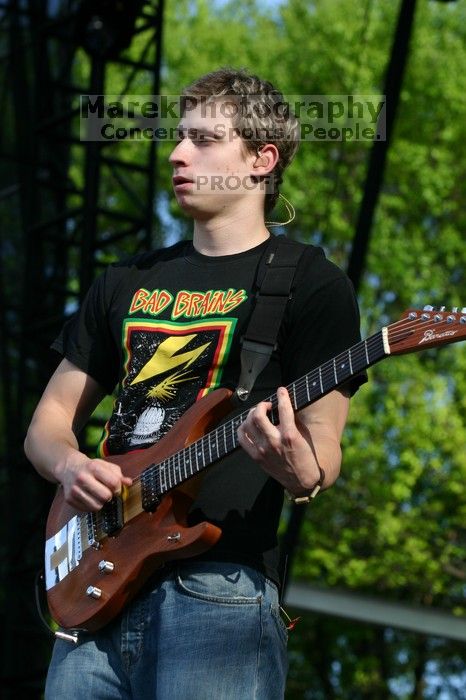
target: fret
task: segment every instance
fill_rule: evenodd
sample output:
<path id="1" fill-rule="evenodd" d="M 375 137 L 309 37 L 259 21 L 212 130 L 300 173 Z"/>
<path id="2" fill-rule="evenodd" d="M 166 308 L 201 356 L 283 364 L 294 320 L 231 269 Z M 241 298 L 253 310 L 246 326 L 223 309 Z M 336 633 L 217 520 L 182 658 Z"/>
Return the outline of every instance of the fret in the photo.
<path id="1" fill-rule="evenodd" d="M 169 467 L 169 462 L 167 462 L 167 467 L 166 471 L 167 473 L 167 477 L 169 489 L 171 489 L 173 486 L 171 478 L 171 471 Z"/>
<path id="2" fill-rule="evenodd" d="M 203 459 L 202 461 L 203 454 L 202 449 L 199 449 L 199 445 L 197 442 L 193 444 L 194 448 L 194 452 L 196 467 L 196 472 L 200 471 L 199 461 L 201 461 L 201 467 L 202 465 Z"/>
<path id="3" fill-rule="evenodd" d="M 189 449 L 190 453 L 190 460 L 191 476 L 199 471 L 197 451 L 197 447 L 196 443 L 192 443 L 192 444 Z"/>
<path id="4" fill-rule="evenodd" d="M 193 444 L 187 447 L 184 451 L 187 456 L 187 461 L 186 461 L 189 472 L 189 476 L 192 476 L 195 472 L 196 471 L 195 466 L 195 454 L 193 448 L 194 442 Z"/>
<path id="5" fill-rule="evenodd" d="M 359 343 L 355 346 L 354 346 L 350 352 L 352 372 L 353 375 L 359 372 L 368 367 L 368 363 L 366 359 L 368 353 L 365 341 Z"/>
<path id="6" fill-rule="evenodd" d="M 338 383 L 338 379 L 336 365 L 336 360 L 334 357 L 333 362 L 333 369 L 334 373 L 335 385 L 339 384 Z"/>
<path id="7" fill-rule="evenodd" d="M 223 432 L 224 450 L 224 454 L 227 454 L 228 452 L 227 442 L 226 433 L 226 424 L 224 424 L 223 427 Z"/>
<path id="8" fill-rule="evenodd" d="M 364 343 L 365 352 L 366 356 L 367 365 L 368 367 L 370 363 L 368 350 L 367 341 L 368 340 L 365 340 Z"/>
<path id="9" fill-rule="evenodd" d="M 309 379 L 309 375 L 306 375 L 305 380 L 306 391 L 307 401 L 310 402 L 311 400 L 310 394 Z"/>
<path id="10" fill-rule="evenodd" d="M 176 486 L 175 476 L 173 472 L 173 469 L 170 468 L 170 458 L 166 460 L 168 477 L 168 482 L 169 486 L 171 489 L 175 486 Z"/>
<path id="11" fill-rule="evenodd" d="M 172 488 L 177 485 L 176 478 L 176 473 L 174 461 L 174 456 L 171 456 L 166 460 L 170 486 Z"/>
<path id="12" fill-rule="evenodd" d="M 187 479 L 188 477 L 188 462 L 186 458 L 185 453 L 187 451 L 183 451 L 180 455 L 180 460 L 184 473 L 184 478 Z"/>
<path id="13" fill-rule="evenodd" d="M 231 450 L 234 445 L 235 441 L 236 434 L 237 428 L 238 427 L 235 422 L 236 421 L 231 421 L 229 424 L 228 448 Z"/>
<path id="14" fill-rule="evenodd" d="M 168 477 L 168 481 L 170 489 L 176 486 L 175 474 L 174 469 L 174 458 L 175 457 L 171 456 L 165 460 L 166 465 L 166 469 Z"/>
<path id="15" fill-rule="evenodd" d="M 193 474 L 197 473 L 199 470 L 199 457 L 201 453 L 198 450 L 198 446 L 197 442 L 193 442 L 191 451 L 192 457 L 192 462 Z"/>
<path id="16" fill-rule="evenodd" d="M 352 358 L 352 352 L 350 348 L 348 351 L 349 362 L 350 370 L 351 375 L 353 375 L 354 371 L 353 373 Z"/>
<path id="17" fill-rule="evenodd" d="M 178 485 L 181 481 L 180 474 L 179 455 L 175 454 L 174 456 L 173 454 L 173 479 L 174 485 Z M 178 459 L 178 464 L 177 462 Z"/>
<path id="18" fill-rule="evenodd" d="M 207 462 L 212 464 L 213 458 L 214 460 L 213 454 L 215 454 L 212 450 L 213 445 L 212 444 L 211 439 L 211 435 L 210 433 L 206 435 L 208 450 L 208 458 Z"/>
<path id="19" fill-rule="evenodd" d="M 232 448 L 236 447 L 238 443 L 237 436 L 237 430 L 241 424 L 242 422 L 241 418 L 239 417 L 235 417 L 232 422 L 232 427 L 231 444 L 231 448 Z"/>
<path id="20" fill-rule="evenodd" d="M 202 444 L 201 446 L 197 440 L 194 444 L 193 442 L 194 449 L 193 452 L 195 456 L 195 462 L 196 464 L 195 469 L 195 473 L 199 472 L 202 467 L 203 463 L 203 459 Z"/>
<path id="21" fill-rule="evenodd" d="M 322 377 L 322 367 L 319 367 L 319 375 L 320 389 L 322 395 L 324 392 Z"/>
<path id="22" fill-rule="evenodd" d="M 199 442 L 200 450 L 198 453 L 202 458 L 201 467 L 205 465 L 206 462 L 204 448 L 204 441 L 202 438 Z"/>
<path id="23" fill-rule="evenodd" d="M 167 464 L 170 483 L 170 488 L 175 488 L 173 487 L 178 486 L 179 481 L 176 477 L 176 470 L 175 461 L 172 456 L 167 459 Z"/>
<path id="24" fill-rule="evenodd" d="M 310 379 L 312 376 L 312 382 L 309 387 L 312 387 L 312 393 L 310 397 L 310 399 L 316 397 L 319 393 L 318 382 L 316 378 L 316 372 L 314 371 L 310 376 L 309 374 Z"/>
<path id="25" fill-rule="evenodd" d="M 192 476 L 193 472 L 192 467 L 192 463 L 191 446 L 190 446 L 184 450 L 184 452 L 185 458 L 184 456 L 185 467 L 190 476 Z"/>
<path id="26" fill-rule="evenodd" d="M 328 361 L 320 368 L 321 384 L 321 388 L 322 394 L 327 393 L 332 389 L 333 389 L 335 385 L 333 376 L 334 372 L 334 361 Z"/>
<path id="27" fill-rule="evenodd" d="M 350 363 L 349 359 L 350 355 L 349 350 L 347 350 L 334 359 L 335 367 L 336 383 L 340 384 L 350 377 L 352 375 Z"/>
<path id="28" fill-rule="evenodd" d="M 165 492 L 168 490 L 167 485 L 166 479 L 165 468 L 164 464 L 161 464 L 159 470 L 160 476 L 161 492 Z"/>

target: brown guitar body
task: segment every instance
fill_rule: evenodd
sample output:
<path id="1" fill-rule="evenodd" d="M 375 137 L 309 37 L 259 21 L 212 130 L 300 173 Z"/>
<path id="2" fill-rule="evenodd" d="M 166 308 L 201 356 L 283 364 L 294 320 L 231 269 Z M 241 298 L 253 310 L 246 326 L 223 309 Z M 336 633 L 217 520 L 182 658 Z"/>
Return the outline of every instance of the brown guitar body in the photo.
<path id="1" fill-rule="evenodd" d="M 200 475 L 185 482 L 165 495 L 153 513 L 142 511 L 139 488 L 125 501 L 125 525 L 113 535 L 104 537 L 97 548 L 89 547 L 83 554 L 78 565 L 59 582 L 46 592 L 51 616 L 64 628 L 83 628 L 93 632 L 112 620 L 136 594 L 151 574 L 168 561 L 196 556 L 211 548 L 221 536 L 221 529 L 205 521 L 191 527 L 187 526 L 187 514 L 199 485 Z M 149 448 L 122 455 L 108 457 L 108 461 L 119 464 L 124 474 L 136 479 L 151 462 L 156 464 L 200 438 L 233 409 L 230 400 L 232 391 L 220 389 L 209 394 L 191 407 L 160 442 Z M 77 512 L 64 502 L 63 491 L 59 486 L 49 514 L 46 531 L 46 539 L 52 538 Z M 105 572 L 98 568 L 101 561 L 111 562 L 113 570 Z M 100 590 L 100 598 L 91 597 L 87 592 L 90 585 Z"/>

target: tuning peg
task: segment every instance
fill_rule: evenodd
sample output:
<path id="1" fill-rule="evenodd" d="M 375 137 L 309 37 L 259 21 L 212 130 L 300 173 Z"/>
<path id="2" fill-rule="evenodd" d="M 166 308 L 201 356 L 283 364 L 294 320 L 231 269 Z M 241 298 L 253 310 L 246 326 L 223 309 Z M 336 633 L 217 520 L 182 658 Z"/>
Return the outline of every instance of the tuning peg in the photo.
<path id="1" fill-rule="evenodd" d="M 423 311 L 432 311 L 436 310 L 434 306 L 430 305 L 426 305 L 423 307 Z"/>

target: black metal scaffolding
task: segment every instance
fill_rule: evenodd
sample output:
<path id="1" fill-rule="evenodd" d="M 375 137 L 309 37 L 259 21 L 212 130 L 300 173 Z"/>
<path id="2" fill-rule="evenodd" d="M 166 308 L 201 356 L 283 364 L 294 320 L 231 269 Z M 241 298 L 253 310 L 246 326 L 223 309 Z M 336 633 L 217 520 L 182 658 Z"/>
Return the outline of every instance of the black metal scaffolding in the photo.
<path id="1" fill-rule="evenodd" d="M 156 153 L 156 141 L 144 141 L 133 147 L 119 141 L 85 141 L 80 138 L 80 95 L 98 95 L 110 91 L 119 96 L 134 93 L 159 94 L 163 2 L 135 0 L 29 1 L 11 0 L 0 4 L 0 98 L 2 126 L 0 140 L 0 301 L 2 309 L 0 356 L 2 424 L 0 476 L 2 487 L 2 569 L 6 599 L 2 608 L 2 697 L 40 697 L 50 646 L 46 631 L 40 625 L 34 607 L 34 577 L 41 566 L 44 522 L 53 489 L 34 474 L 22 455 L 22 443 L 30 414 L 53 368 L 49 346 L 67 316 L 74 310 L 100 267 L 116 257 L 118 249 L 147 250 L 153 242 Z M 113 184 L 113 190 L 103 188 L 103 181 Z M 126 50 L 131 44 L 131 58 Z"/>

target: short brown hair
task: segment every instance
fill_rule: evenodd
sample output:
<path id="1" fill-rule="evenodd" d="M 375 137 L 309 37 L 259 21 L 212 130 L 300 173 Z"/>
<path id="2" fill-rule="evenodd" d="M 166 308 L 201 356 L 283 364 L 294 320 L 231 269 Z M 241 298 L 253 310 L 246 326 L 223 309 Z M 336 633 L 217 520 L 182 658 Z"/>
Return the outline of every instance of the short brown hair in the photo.
<path id="1" fill-rule="evenodd" d="M 277 147 L 279 158 L 274 170 L 274 190 L 266 194 L 265 207 L 266 212 L 271 212 L 277 200 L 284 170 L 289 165 L 297 150 L 299 142 L 298 132 L 299 128 L 295 115 L 291 113 L 282 93 L 269 82 L 249 73 L 245 69 L 222 68 L 198 78 L 183 90 L 183 96 L 196 98 L 202 101 L 223 96 L 234 96 L 246 102 L 248 110 L 240 109 L 233 118 L 233 124 L 249 151 L 256 152 L 267 143 L 272 143 Z"/>

